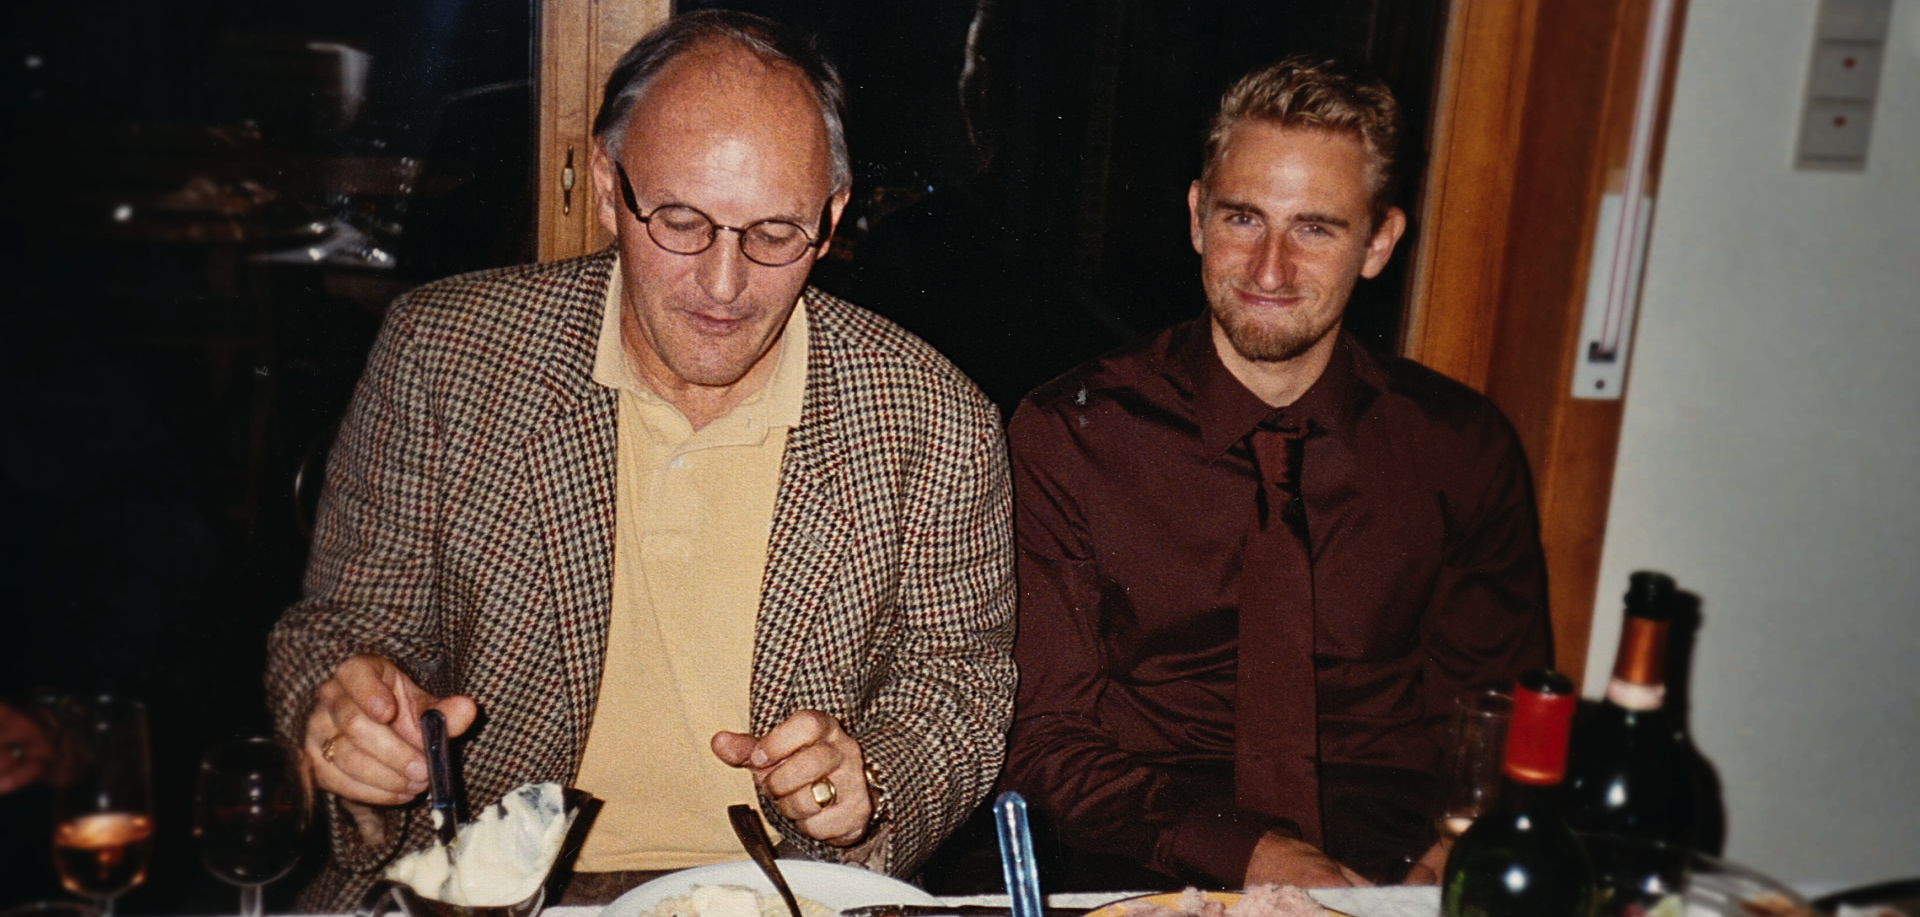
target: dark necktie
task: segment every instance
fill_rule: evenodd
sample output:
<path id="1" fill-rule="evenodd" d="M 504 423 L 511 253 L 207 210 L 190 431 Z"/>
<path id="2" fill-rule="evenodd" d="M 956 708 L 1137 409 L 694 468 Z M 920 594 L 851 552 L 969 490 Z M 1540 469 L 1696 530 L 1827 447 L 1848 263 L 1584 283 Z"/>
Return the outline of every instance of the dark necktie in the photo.
<path id="1" fill-rule="evenodd" d="M 1298 498 L 1300 465 L 1306 433 L 1300 426 L 1278 427 L 1268 421 L 1250 437 L 1261 481 L 1258 528 L 1248 537 L 1242 559 L 1236 685 L 1235 799 L 1239 807 L 1294 821 L 1302 839 L 1316 846 L 1323 845 L 1317 773 L 1317 709 L 1313 654 L 1315 633 L 1313 590 L 1304 507 Z"/>

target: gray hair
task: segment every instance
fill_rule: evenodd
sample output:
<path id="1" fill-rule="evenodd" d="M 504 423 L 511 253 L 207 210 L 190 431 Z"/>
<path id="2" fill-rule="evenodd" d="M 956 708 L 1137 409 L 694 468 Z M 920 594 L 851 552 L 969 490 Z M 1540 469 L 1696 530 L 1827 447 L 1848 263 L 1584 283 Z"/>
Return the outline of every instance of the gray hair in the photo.
<path id="1" fill-rule="evenodd" d="M 640 39 L 616 64 L 608 78 L 592 133 L 616 158 L 621 151 L 632 112 L 653 79 L 677 56 L 713 42 L 729 42 L 752 52 L 767 63 L 793 67 L 805 77 L 813 92 L 829 139 L 833 190 L 836 194 L 851 186 L 851 166 L 845 139 L 844 118 L 846 93 L 842 78 L 814 40 L 801 38 L 765 17 L 731 10 L 706 10 L 675 16 Z"/>

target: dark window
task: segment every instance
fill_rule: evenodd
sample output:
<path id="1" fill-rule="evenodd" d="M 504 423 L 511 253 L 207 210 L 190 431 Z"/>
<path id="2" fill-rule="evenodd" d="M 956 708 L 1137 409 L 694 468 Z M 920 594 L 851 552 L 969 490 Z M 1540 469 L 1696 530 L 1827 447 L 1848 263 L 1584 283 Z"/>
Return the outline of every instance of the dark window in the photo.
<path id="1" fill-rule="evenodd" d="M 532 0 L 329 0 L 312 4 L 215 0 L 16 0 L 7 6 L 0 71 L 6 205 L 0 262 L 0 536 L 0 693 L 114 688 L 145 697 L 152 709 L 158 840 L 148 883 L 121 899 L 126 913 L 218 913 L 234 907 L 233 891 L 201 868 L 188 835 L 192 770 L 204 749 L 235 734 L 268 728 L 260 684 L 266 629 L 297 595 L 307 547 L 294 478 L 316 473 L 387 302 L 424 278 L 531 258 Z M 45 795 L 32 790 L 0 797 L 0 902 L 62 896 L 52 877 Z M 297 876 L 269 887 L 269 910 L 287 910 Z"/>
<path id="2" fill-rule="evenodd" d="M 1367 64 L 1391 84 L 1405 111 L 1401 204 L 1411 215 L 1426 160 L 1427 128 L 1445 5 L 1409 0 L 1225 0 L 1203 3 L 1162 0 L 681 0 L 681 9 L 724 7 L 760 12 L 819 34 L 849 83 L 849 141 L 857 172 L 853 204 L 816 282 L 899 321 L 940 347 L 1006 408 L 1032 387 L 1081 360 L 1202 310 L 1197 260 L 1187 239 L 1186 189 L 1197 173 L 1206 122 L 1227 84 L 1248 70 L 1294 51 L 1326 52 Z M 1376 349 L 1395 350 L 1413 241 L 1409 236 L 1383 276 L 1358 288 L 1347 324 Z"/>

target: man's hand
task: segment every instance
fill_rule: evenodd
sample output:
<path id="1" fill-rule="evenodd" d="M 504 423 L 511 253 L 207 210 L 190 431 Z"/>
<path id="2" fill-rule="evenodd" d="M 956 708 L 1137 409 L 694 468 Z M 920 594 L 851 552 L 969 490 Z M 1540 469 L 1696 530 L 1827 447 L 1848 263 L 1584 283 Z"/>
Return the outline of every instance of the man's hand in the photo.
<path id="1" fill-rule="evenodd" d="M 52 746 L 45 724 L 32 714 L 0 701 L 0 795 L 4 795 L 35 783 L 43 776 L 52 757 Z"/>
<path id="2" fill-rule="evenodd" d="M 439 709 L 446 718 L 448 737 L 461 735 L 472 725 L 478 710 L 468 696 L 433 697 L 423 690 L 394 663 L 380 656 L 360 655 L 341 662 L 330 679 L 320 685 L 306 727 L 303 750 L 317 786 L 335 794 L 351 804 L 392 806 L 409 801 L 428 787 L 428 771 L 418 719 L 427 709 Z M 349 805 L 370 843 L 379 839 L 367 829 L 378 824 L 365 809 Z"/>
<path id="3" fill-rule="evenodd" d="M 731 766 L 749 768 L 760 793 L 773 800 L 779 812 L 790 819 L 808 836 L 835 846 L 851 846 L 864 837 L 874 806 L 865 777 L 863 756 L 858 742 L 846 733 L 834 717 L 816 710 L 801 710 L 757 740 L 753 735 L 723 731 L 713 735 L 710 745 L 717 758 Z"/>
<path id="4" fill-rule="evenodd" d="M 1444 873 L 1445 864 L 1453 842 L 1450 837 L 1442 837 L 1433 844 L 1411 867 L 1402 881 L 1404 885 L 1438 885 Z"/>
<path id="5" fill-rule="evenodd" d="M 1270 833 L 1263 836 L 1257 844 L 1247 867 L 1244 884 L 1249 887 L 1259 884 L 1293 885 L 1305 888 L 1348 887 L 1372 886 L 1371 882 L 1304 841 Z"/>

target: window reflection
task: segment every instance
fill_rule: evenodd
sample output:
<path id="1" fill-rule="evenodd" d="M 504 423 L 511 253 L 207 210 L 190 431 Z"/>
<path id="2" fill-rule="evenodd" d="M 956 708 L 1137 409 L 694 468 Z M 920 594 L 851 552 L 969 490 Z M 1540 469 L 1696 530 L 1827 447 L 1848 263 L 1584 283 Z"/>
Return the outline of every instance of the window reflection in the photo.
<path id="1" fill-rule="evenodd" d="M 388 301 L 433 276 L 531 259 L 532 0 L 338 0 L 301 4 L 206 0 L 14 0 L 8 7 L 0 81 L 6 190 L 0 276 L 8 297 L 0 316 L 0 552 L 0 699 L 36 689 L 116 688 L 151 701 L 156 787 L 190 787 L 192 764 L 213 741 L 267 726 L 259 682 L 265 630 L 296 593 L 307 550 L 295 474 L 316 471 Z M 232 898 L 194 860 L 184 791 L 158 793 L 160 841 L 150 883 L 121 902 L 127 913 L 218 913 Z M 43 799 L 27 793 L 0 796 L 0 902 L 55 896 Z"/>

